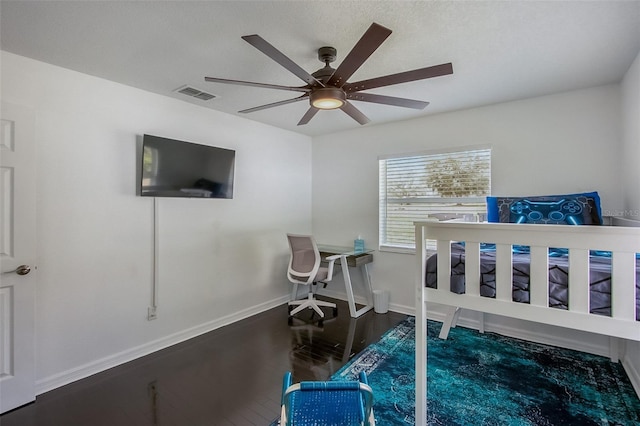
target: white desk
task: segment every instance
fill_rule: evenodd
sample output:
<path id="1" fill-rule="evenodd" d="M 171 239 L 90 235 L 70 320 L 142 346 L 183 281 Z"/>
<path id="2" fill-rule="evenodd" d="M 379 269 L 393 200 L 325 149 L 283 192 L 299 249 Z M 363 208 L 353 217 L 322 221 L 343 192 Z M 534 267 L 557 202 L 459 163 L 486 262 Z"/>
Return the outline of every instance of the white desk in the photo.
<path id="1" fill-rule="evenodd" d="M 318 248 L 323 259 L 336 254 L 340 255 L 340 260 L 335 263 L 340 264 L 345 286 L 351 318 L 356 318 L 373 309 L 373 295 L 370 277 L 367 265 L 373 261 L 373 250 L 366 249 L 362 251 L 354 252 L 352 247 L 344 247 L 318 244 Z M 358 310 L 356 307 L 349 268 L 351 267 L 359 269 L 362 273 L 365 289 L 367 304 Z"/>

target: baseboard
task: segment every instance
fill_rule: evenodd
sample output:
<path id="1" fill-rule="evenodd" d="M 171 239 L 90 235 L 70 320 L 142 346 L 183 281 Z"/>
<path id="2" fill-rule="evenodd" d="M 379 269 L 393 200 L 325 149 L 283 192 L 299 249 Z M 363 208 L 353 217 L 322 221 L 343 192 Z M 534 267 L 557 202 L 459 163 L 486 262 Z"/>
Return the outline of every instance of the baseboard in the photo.
<path id="1" fill-rule="evenodd" d="M 493 332 L 505 336 L 542 344 L 559 347 L 584 352 L 601 356 L 610 357 L 609 347 L 587 342 L 578 337 L 574 338 L 569 338 L 561 336 L 557 336 L 544 332 L 537 332 L 528 330 L 526 322 L 522 321 L 522 327 L 515 327 L 502 324 L 498 321 L 493 320 L 485 321 L 485 332 Z M 475 318 L 469 318 L 468 313 L 476 311 L 464 310 L 458 321 L 458 325 L 464 327 L 479 330 L 479 320 Z M 427 318 L 434 321 L 443 322 L 446 316 L 445 307 L 443 306 L 436 308 L 435 305 L 427 310 Z M 388 310 L 408 315 L 415 315 L 415 307 L 391 303 Z M 331 297 L 342 300 L 346 300 L 346 294 L 332 291 L 322 291 L 322 294 Z M 356 302 L 360 304 L 367 303 L 364 297 L 355 296 Z M 494 319 L 499 317 L 493 316 Z"/>
<path id="2" fill-rule="evenodd" d="M 117 366 L 198 336 L 249 317 L 286 303 L 289 299 L 289 294 L 281 297 L 240 311 L 232 314 L 164 337 L 124 351 L 94 361 L 45 378 L 36 382 L 36 395 L 38 395 Z"/>
<path id="3" fill-rule="evenodd" d="M 500 316 L 492 316 L 485 321 L 485 332 L 491 332 L 509 337 L 546 345 L 564 348 L 606 357 L 610 357 L 610 349 L 608 345 L 603 345 L 587 341 L 576 334 L 576 337 L 569 337 L 553 334 L 545 330 L 541 331 L 533 331 L 527 328 L 528 321 L 518 320 L 523 326 L 502 324 L 499 320 Z M 458 325 L 469 328 L 475 329 L 479 329 L 479 319 L 467 316 L 470 313 L 478 314 L 475 311 L 463 310 L 458 321 Z M 443 313 L 437 312 L 436 318 L 429 318 L 431 319 L 444 318 Z"/>
<path id="4" fill-rule="evenodd" d="M 639 399 L 640 399 L 640 370 L 638 370 L 637 366 L 633 364 L 630 360 L 630 356 L 627 354 L 621 359 L 621 363 L 630 380 L 631 383 Z"/>
<path id="5" fill-rule="evenodd" d="M 493 319 L 485 322 L 485 331 L 532 342 L 574 350 L 607 357 L 610 355 L 609 346 L 591 343 L 579 337 L 573 338 L 558 336 L 545 332 L 539 332 L 528 330 L 526 322 L 522 321 L 522 327 L 512 326 L 499 323 L 499 317 L 493 316 Z M 468 314 L 476 311 L 464 310 L 458 321 L 458 325 L 464 327 L 479 330 L 479 319 L 470 317 Z M 446 317 L 445 306 L 437 307 L 433 307 L 427 310 L 427 319 L 439 322 L 443 322 Z M 403 305 L 391 304 L 389 310 L 409 315 L 415 315 L 415 308 Z M 498 317 L 498 321 L 494 320 Z"/>
<path id="6" fill-rule="evenodd" d="M 601 356 L 609 358 L 610 354 L 609 346 L 606 346 L 588 343 L 577 338 L 575 339 L 551 335 L 547 333 L 532 332 L 524 328 L 520 328 L 505 326 L 488 321 L 485 325 L 485 331 L 492 332 L 505 336 L 541 344 L 569 349 Z M 477 323 L 479 322 L 475 321 L 476 326 L 474 328 L 478 328 Z"/>
<path id="7" fill-rule="evenodd" d="M 389 310 L 395 312 L 407 315 L 414 316 L 415 316 L 415 308 L 414 306 L 410 306 L 402 305 L 394 303 L 390 303 L 389 306 Z"/>

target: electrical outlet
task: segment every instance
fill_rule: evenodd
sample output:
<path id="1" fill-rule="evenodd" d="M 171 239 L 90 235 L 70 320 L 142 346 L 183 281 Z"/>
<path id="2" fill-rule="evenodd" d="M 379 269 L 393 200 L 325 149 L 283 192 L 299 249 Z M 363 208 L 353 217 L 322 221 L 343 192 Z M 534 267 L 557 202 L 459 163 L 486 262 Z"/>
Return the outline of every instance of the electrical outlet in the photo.
<path id="1" fill-rule="evenodd" d="M 149 321 L 157 319 L 157 316 L 156 307 L 149 307 L 148 309 L 148 313 L 147 318 Z"/>

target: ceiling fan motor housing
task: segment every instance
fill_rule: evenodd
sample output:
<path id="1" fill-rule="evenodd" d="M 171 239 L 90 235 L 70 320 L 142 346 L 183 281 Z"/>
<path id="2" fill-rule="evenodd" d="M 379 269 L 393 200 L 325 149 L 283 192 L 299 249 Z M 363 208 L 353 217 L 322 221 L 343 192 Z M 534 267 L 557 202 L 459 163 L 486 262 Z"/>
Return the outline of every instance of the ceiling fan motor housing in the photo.
<path id="1" fill-rule="evenodd" d="M 318 49 L 318 59 L 325 63 L 325 67 L 318 70 L 311 74 L 316 79 L 324 84 L 328 81 L 335 71 L 329 64 L 335 61 L 337 52 L 335 48 L 326 46 Z"/>
<path id="2" fill-rule="evenodd" d="M 336 59 L 337 54 L 337 50 L 334 48 L 329 46 L 325 46 L 318 49 L 318 59 L 323 62 L 327 63 L 326 64 L 334 62 Z"/>

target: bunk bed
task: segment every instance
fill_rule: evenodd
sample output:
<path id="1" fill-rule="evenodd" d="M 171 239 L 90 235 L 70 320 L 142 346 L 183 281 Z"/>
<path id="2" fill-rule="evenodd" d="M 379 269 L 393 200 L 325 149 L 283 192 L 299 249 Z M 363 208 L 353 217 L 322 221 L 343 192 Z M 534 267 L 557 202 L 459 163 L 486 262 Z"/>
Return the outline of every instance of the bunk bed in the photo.
<path id="1" fill-rule="evenodd" d="M 640 341 L 640 222 L 628 221 L 620 226 L 583 226 L 548 224 L 438 222 L 415 222 L 416 260 L 416 424 L 426 424 L 426 368 L 427 352 L 426 337 L 427 301 L 449 306 L 449 313 L 443 325 L 440 337 L 445 339 L 449 328 L 453 326 L 461 309 L 504 316 L 606 335 L 615 338 Z M 559 269 L 566 278 L 565 283 L 557 283 L 552 272 Z M 436 253 L 426 245 L 428 240 L 436 242 Z"/>

